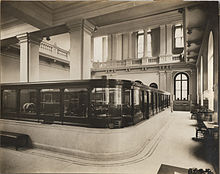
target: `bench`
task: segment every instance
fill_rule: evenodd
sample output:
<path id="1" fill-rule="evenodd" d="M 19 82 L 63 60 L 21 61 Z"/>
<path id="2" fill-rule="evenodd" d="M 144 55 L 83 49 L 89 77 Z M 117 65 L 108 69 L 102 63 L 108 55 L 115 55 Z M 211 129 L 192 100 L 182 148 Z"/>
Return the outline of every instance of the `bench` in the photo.
<path id="1" fill-rule="evenodd" d="M 0 140 L 1 140 L 0 142 L 1 146 L 5 146 L 14 145 L 16 149 L 17 151 L 19 147 L 24 147 L 28 145 L 28 142 L 29 136 L 25 134 L 10 132 L 4 131 L 0 131 Z"/>

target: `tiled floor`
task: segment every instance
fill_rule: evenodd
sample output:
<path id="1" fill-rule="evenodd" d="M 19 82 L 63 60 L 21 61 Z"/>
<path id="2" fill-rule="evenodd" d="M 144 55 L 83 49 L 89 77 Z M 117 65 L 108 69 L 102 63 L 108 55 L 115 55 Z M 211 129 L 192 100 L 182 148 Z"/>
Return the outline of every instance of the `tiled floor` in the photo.
<path id="1" fill-rule="evenodd" d="M 1 173 L 45 173 L 49 172 L 54 173 L 67 173 L 69 172 L 76 173 L 135 173 L 156 174 L 159 169 L 161 164 L 166 164 L 186 168 L 202 168 L 204 169 L 209 168 L 214 171 L 213 167 L 206 159 L 201 143 L 193 141 L 192 139 L 195 135 L 195 128 L 196 120 L 190 120 L 190 113 L 186 112 L 174 112 L 172 113 L 165 111 L 164 114 L 169 114 L 169 121 L 167 124 L 145 148 L 139 155 L 129 159 L 118 161 L 106 161 L 104 162 L 88 161 L 75 157 L 37 149 L 33 149 L 16 151 L 11 148 L 0 148 L 0 155 Z"/>

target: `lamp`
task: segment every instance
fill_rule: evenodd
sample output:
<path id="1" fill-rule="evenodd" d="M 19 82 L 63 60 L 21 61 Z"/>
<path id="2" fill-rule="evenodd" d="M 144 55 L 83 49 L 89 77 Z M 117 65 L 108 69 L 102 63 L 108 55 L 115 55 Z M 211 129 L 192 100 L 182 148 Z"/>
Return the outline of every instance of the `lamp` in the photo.
<path id="1" fill-rule="evenodd" d="M 96 32 L 97 32 L 97 26 L 95 26 L 93 31 Z"/>
<path id="2" fill-rule="evenodd" d="M 46 40 L 49 41 L 51 40 L 49 35 L 48 37 L 47 35 Z"/>

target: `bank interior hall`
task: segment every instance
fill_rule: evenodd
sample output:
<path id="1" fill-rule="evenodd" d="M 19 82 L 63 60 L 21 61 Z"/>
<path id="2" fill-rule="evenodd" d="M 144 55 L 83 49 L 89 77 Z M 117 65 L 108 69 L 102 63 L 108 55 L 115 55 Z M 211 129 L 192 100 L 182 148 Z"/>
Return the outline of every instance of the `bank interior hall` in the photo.
<path id="1" fill-rule="evenodd" d="M 219 174 L 219 94 L 218 90 L 219 66 L 219 21 L 220 7 L 218 2 L 210 1 L 180 1 L 176 0 L 166 1 L 101 1 L 1 1 L 1 19 L 0 86 L 1 91 L 0 112 L 0 157 L 0 173 L 113 173 L 186 174 L 190 173 Z"/>

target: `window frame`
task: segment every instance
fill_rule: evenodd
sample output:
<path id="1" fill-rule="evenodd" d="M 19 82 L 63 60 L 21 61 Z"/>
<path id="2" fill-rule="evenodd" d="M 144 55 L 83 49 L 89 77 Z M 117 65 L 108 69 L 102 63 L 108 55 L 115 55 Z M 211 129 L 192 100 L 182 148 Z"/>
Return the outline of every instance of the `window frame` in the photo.
<path id="1" fill-rule="evenodd" d="M 174 77 L 174 89 L 175 101 L 188 101 L 189 97 L 188 98 L 189 92 L 189 78 L 188 74 L 187 74 L 183 72 L 179 72 L 181 73 L 177 73 Z M 187 88 L 186 92 L 187 90 L 187 95 L 186 100 L 183 99 L 182 94 L 183 93 L 182 84 L 183 81 L 186 81 L 187 83 Z M 176 84 L 177 81 L 180 81 L 180 91 L 179 89 L 180 93 L 180 98 L 181 99 L 177 100 L 176 91 L 177 93 Z M 188 78 L 186 79 L 182 79 L 182 75 L 184 75 Z M 177 78 L 180 74 L 180 80 L 177 80 Z"/>
<path id="2" fill-rule="evenodd" d="M 144 45 L 145 40 L 144 42 L 145 39 L 144 34 L 145 32 L 142 30 L 141 30 L 137 32 L 137 58 L 140 59 L 144 57 L 144 49 L 145 43 Z M 139 37 L 142 36 L 143 36 L 143 43 L 142 48 L 143 48 L 142 52 L 143 56 L 141 57 L 139 57 L 139 51 L 138 53 L 139 48 L 138 50 L 139 46 L 139 43 L 138 45 Z M 140 31 L 141 33 L 139 33 Z M 143 31 L 144 32 L 142 32 L 142 31 Z"/>
<path id="3" fill-rule="evenodd" d="M 183 25 L 181 24 L 177 24 L 175 25 L 174 26 L 174 33 L 173 37 L 174 41 L 174 47 L 175 49 L 179 49 L 184 48 L 184 41 L 183 29 Z M 181 38 L 183 43 L 183 46 L 181 47 L 177 46 L 176 44 L 176 40 L 177 38 Z M 181 37 L 177 37 L 175 36 L 176 34 L 176 29 L 178 29 L 179 27 L 182 31 L 182 36 Z"/>

